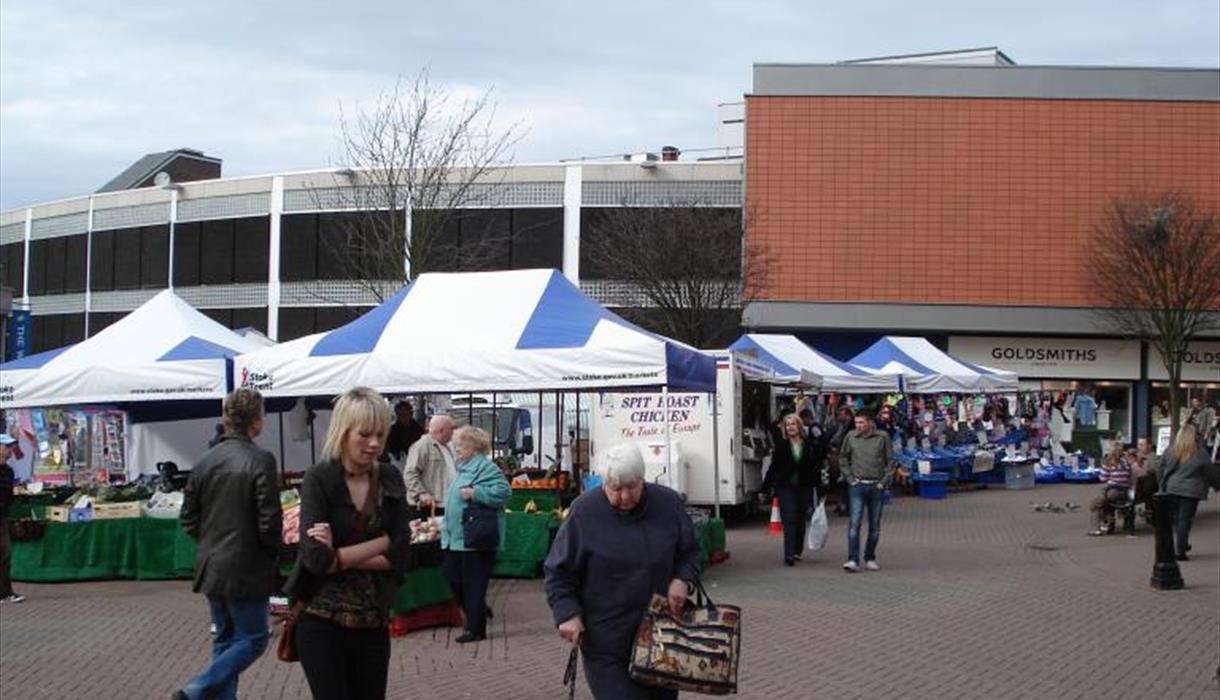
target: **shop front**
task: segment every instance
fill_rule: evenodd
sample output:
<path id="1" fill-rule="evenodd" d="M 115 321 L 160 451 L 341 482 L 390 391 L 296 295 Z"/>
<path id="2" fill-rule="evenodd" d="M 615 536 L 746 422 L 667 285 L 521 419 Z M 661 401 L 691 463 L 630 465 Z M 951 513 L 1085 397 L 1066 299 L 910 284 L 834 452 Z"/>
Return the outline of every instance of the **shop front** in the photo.
<path id="1" fill-rule="evenodd" d="M 1066 413 L 1072 418 L 1074 427 L 1080 430 L 1110 431 L 1124 440 L 1145 432 L 1141 424 L 1143 413 L 1136 398 L 1136 387 L 1141 378 L 1141 346 L 1140 341 L 1038 337 L 950 336 L 948 342 L 949 353 L 966 361 L 1018 373 L 1022 392 L 1044 393 L 1061 400 Z"/>
<path id="2" fill-rule="evenodd" d="M 1184 420 L 1190 416 L 1192 399 L 1201 399 L 1203 405 L 1215 408 L 1220 406 L 1220 340 L 1202 340 L 1190 343 L 1183 357 L 1181 382 L 1178 391 L 1178 404 L 1181 418 Z M 1168 381 L 1168 374 L 1160 353 L 1151 348 L 1146 357 L 1146 377 L 1150 380 L 1151 420 L 1154 435 L 1163 427 L 1170 427 L 1170 387 Z"/>

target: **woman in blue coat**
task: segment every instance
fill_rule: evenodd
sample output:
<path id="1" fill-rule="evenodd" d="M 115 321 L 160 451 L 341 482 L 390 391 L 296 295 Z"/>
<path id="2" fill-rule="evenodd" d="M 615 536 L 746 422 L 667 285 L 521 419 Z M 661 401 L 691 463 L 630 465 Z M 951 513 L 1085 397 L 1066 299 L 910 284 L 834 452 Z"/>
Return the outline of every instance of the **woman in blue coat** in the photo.
<path id="1" fill-rule="evenodd" d="M 637 445 L 621 442 L 599 456 L 603 486 L 585 492 L 573 502 L 568 517 L 558 532 L 545 564 L 545 592 L 561 637 L 582 650 L 586 678 L 595 698 L 602 700 L 659 700 L 677 697 L 676 691 L 639 685 L 630 678 L 628 668 L 635 634 L 653 593 L 667 596 L 672 614 L 678 617 L 700 568 L 701 555 L 692 524 L 678 493 L 664 486 L 644 483 L 644 461 Z"/>
<path id="2" fill-rule="evenodd" d="M 481 429 L 469 425 L 455 433 L 457 452 L 456 477 L 447 492 L 441 542 L 445 554 L 441 571 L 463 609 L 466 619 L 464 632 L 454 640 L 459 643 L 477 642 L 485 638 L 488 613 L 485 598 L 498 549 L 473 549 L 464 540 L 462 517 L 469 504 L 476 503 L 498 510 L 499 543 L 503 545 L 505 528 L 504 507 L 511 493 L 511 487 L 499 468 L 490 458 L 490 437 Z"/>

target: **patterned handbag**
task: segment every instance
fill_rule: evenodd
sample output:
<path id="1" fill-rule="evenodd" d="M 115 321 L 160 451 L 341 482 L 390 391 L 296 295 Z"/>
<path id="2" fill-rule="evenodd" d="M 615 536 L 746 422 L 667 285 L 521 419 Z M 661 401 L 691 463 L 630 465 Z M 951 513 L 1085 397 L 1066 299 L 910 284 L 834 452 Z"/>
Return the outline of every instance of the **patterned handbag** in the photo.
<path id="1" fill-rule="evenodd" d="M 738 606 L 714 604 L 707 595 L 701 583 L 696 579 L 697 604 L 688 603 L 679 620 L 670 615 L 667 597 L 655 593 L 639 626 L 628 670 L 632 679 L 645 685 L 714 695 L 736 694 L 741 637 L 741 610 Z"/>

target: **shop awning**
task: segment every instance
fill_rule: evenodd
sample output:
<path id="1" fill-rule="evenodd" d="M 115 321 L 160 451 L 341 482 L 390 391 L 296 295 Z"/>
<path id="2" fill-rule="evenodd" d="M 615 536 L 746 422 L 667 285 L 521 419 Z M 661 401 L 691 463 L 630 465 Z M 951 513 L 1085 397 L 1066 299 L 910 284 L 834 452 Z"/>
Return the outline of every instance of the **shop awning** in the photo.
<path id="1" fill-rule="evenodd" d="M 199 312 L 167 289 L 124 317 L 85 341 L 0 365 L 0 407 L 11 408 L 224 398 L 232 385 L 232 357 L 261 348 L 260 344 L 237 334 Z"/>
<path id="2" fill-rule="evenodd" d="M 901 375 L 905 393 L 990 393 L 1013 392 L 1018 389 L 1018 379 L 1015 373 L 966 362 L 939 350 L 923 337 L 885 336 L 850 360 L 849 364 L 864 368 L 877 373 L 889 373 Z"/>
<path id="3" fill-rule="evenodd" d="M 556 270 L 522 270 L 496 272 L 423 274 L 379 306 L 345 326 L 237 357 L 238 384 L 256 387 L 267 396 L 334 395 L 356 386 L 368 386 L 387 393 L 448 393 L 667 387 L 690 391 L 715 391 L 716 363 L 710 355 L 636 327 L 589 298 Z"/>
<path id="4" fill-rule="evenodd" d="M 781 373 L 800 371 L 819 378 L 819 385 L 823 391 L 851 393 L 896 393 L 899 389 L 898 377 L 894 374 L 875 373 L 840 362 L 813 349 L 792 335 L 772 334 L 745 334 L 731 345 L 730 349 L 776 368 Z"/>

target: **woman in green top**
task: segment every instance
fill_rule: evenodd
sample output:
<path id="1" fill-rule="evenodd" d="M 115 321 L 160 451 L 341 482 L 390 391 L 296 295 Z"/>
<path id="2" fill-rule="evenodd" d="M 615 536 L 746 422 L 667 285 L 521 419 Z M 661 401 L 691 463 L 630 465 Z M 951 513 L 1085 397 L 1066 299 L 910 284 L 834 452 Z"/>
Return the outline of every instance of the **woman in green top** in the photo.
<path id="1" fill-rule="evenodd" d="M 473 549 L 465 542 L 462 519 L 466 509 L 471 502 L 498 509 L 499 543 L 503 545 L 505 528 L 504 506 L 511 494 L 511 488 L 501 469 L 489 458 L 490 438 L 484 430 L 469 426 L 461 429 L 455 435 L 457 450 L 457 475 L 447 491 L 444 519 L 441 532 L 444 555 L 442 572 L 465 613 L 466 619 L 464 632 L 454 640 L 459 643 L 475 642 L 484 639 L 488 614 L 485 597 L 497 553 L 496 549 L 481 550 Z"/>
<path id="2" fill-rule="evenodd" d="M 779 499 L 780 515 L 783 526 L 783 555 L 785 565 L 792 566 L 800 558 L 804 543 L 807 524 L 813 508 L 815 487 L 820 487 L 820 471 L 813 441 L 805 434 L 804 425 L 797 414 L 791 412 L 782 419 L 771 457 L 771 464 L 763 483 L 764 491 L 769 490 Z"/>

